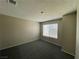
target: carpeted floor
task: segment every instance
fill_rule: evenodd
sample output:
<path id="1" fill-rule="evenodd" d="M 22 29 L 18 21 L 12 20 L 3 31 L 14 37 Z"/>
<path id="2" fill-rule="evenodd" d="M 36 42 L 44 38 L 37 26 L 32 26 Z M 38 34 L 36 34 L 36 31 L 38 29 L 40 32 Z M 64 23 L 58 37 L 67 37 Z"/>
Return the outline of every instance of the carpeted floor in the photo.
<path id="1" fill-rule="evenodd" d="M 30 42 L 32 43 L 25 44 L 15 47 L 11 48 L 1 51 L 0 52 L 1 56 L 0 54 L 0 59 L 74 59 L 74 57 L 63 52 L 62 52 L 60 47 L 46 42 L 41 40 L 36 40 L 38 41 Z"/>

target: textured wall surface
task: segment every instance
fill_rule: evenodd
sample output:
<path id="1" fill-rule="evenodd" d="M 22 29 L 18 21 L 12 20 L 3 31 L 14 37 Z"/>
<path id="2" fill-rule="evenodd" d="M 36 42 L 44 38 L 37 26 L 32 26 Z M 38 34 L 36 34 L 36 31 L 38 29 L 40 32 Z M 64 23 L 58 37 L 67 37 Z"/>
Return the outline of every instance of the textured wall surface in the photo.
<path id="1" fill-rule="evenodd" d="M 76 37 L 76 13 L 69 13 L 71 14 L 64 15 L 63 18 L 63 34 L 62 38 L 63 36 L 62 43 L 62 44 L 64 51 L 72 55 L 75 55 L 75 51 Z"/>
<path id="2" fill-rule="evenodd" d="M 0 34 L 2 34 L 0 35 L 1 37 L 0 37 L 0 49 L 5 49 L 5 48 L 9 48 L 10 47 L 16 46 L 21 44 L 27 43 L 32 41 L 37 40 L 39 39 L 39 23 L 36 22 L 30 21 L 29 20 L 22 20 L 23 19 L 15 18 L 15 17 L 6 16 L 6 15 L 0 15 Z M 2 36 L 1 35 L 2 35 Z"/>
<path id="3" fill-rule="evenodd" d="M 42 40 L 44 40 L 57 45 L 61 46 L 63 49 L 62 48 L 63 51 L 72 55 L 75 55 L 75 51 L 76 37 L 76 13 L 74 12 L 72 13 L 71 13 L 64 15 L 62 19 L 54 20 L 40 23 L 41 25 L 40 24 L 41 30 L 40 28 L 41 32 L 41 35 L 40 35 Z M 52 23 L 58 23 L 59 24 L 58 29 L 58 39 L 51 38 L 47 37 L 44 37 L 42 34 L 43 33 L 42 30 L 43 29 L 42 26 L 44 24 L 52 24 L 50 23 L 54 24 Z"/>
<path id="4" fill-rule="evenodd" d="M 79 59 L 79 0 L 77 0 L 78 4 L 77 11 L 77 29 L 76 36 L 77 34 L 76 39 L 76 58 L 74 59 Z"/>

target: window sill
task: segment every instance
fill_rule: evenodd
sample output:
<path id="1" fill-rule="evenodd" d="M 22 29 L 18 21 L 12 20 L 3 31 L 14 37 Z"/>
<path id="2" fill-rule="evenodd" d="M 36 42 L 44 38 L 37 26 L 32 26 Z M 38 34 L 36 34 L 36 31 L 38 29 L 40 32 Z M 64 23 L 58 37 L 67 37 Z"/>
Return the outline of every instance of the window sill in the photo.
<path id="1" fill-rule="evenodd" d="M 42 37 L 52 39 L 57 39 L 59 38 L 55 38 L 46 36 L 42 36 Z"/>

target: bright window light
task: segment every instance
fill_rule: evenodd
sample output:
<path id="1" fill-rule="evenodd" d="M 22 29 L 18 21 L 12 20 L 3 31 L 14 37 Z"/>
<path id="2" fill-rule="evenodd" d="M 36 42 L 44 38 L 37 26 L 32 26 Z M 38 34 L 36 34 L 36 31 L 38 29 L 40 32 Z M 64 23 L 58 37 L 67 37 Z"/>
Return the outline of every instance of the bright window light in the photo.
<path id="1" fill-rule="evenodd" d="M 54 24 L 47 24 L 43 25 L 43 36 L 54 38 L 56 38 L 57 40 L 58 36 L 58 24 L 56 23 Z"/>

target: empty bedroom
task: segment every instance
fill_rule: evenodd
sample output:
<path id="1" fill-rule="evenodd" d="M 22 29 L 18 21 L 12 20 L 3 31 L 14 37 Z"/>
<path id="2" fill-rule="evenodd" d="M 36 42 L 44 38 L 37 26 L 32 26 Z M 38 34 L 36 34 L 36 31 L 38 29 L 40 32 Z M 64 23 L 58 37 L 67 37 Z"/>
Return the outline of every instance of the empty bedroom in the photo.
<path id="1" fill-rule="evenodd" d="M 76 48 L 77 30 L 78 30 L 77 27 L 78 22 L 77 21 L 77 5 L 75 0 L 0 0 L 0 59 L 75 59 L 76 53 Z"/>

